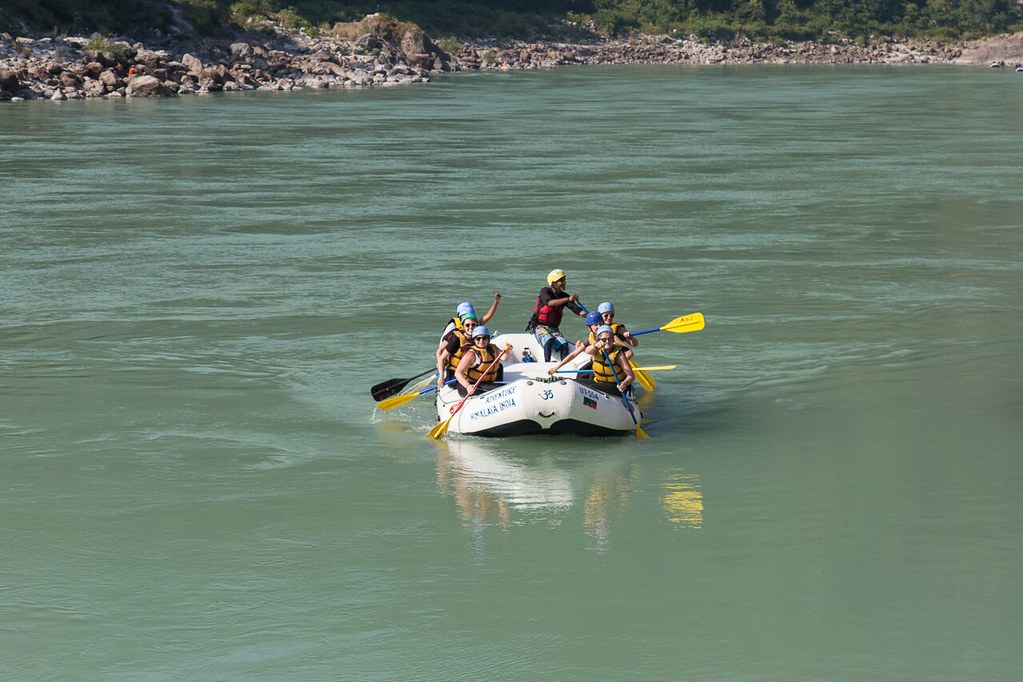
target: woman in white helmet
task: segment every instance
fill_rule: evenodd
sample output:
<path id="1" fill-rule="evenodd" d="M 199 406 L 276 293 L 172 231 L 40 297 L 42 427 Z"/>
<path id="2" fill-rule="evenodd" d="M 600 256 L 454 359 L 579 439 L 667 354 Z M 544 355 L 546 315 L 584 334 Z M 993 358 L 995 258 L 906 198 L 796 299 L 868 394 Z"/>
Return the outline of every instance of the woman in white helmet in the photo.
<path id="1" fill-rule="evenodd" d="M 545 361 L 549 362 L 554 350 L 558 349 L 561 359 L 565 358 L 571 349 L 569 343 L 559 330 L 565 307 L 580 317 L 585 317 L 586 313 L 578 303 L 578 295 L 566 293 L 567 276 L 562 269 L 554 269 L 547 276 L 548 286 L 541 289 L 535 304 L 533 314 L 527 326 L 527 330 L 532 332 L 544 350 Z"/>
<path id="2" fill-rule="evenodd" d="M 463 301 L 458 304 L 456 308 L 455 316 L 448 321 L 441 335 L 440 345 L 444 345 L 446 339 L 451 332 L 462 328 L 462 321 L 466 315 L 471 315 L 478 319 L 478 324 L 486 324 L 494 315 L 501 299 L 501 293 L 495 293 L 493 297 L 493 301 L 490 307 L 482 317 L 477 316 L 473 304 L 468 301 Z"/>

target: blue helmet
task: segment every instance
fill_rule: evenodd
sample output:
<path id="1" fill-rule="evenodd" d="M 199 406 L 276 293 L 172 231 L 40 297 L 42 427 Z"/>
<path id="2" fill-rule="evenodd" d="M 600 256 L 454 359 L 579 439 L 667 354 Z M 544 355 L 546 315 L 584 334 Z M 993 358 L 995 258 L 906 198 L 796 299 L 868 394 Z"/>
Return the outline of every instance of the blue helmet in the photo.
<path id="1" fill-rule="evenodd" d="M 603 333 L 609 333 L 613 335 L 613 330 L 611 326 L 607 325 L 602 325 L 598 327 L 595 333 L 598 337 Z"/>
<path id="2" fill-rule="evenodd" d="M 605 313 L 613 313 L 615 309 L 613 305 L 609 300 L 604 302 L 600 303 L 597 309 L 598 313 L 602 314 Z"/>
<path id="3" fill-rule="evenodd" d="M 602 320 L 601 314 L 596 311 L 591 311 L 586 314 L 585 320 L 585 324 L 588 326 L 600 323 Z"/>
<path id="4" fill-rule="evenodd" d="M 456 315 L 460 317 L 461 316 L 468 313 L 475 313 L 474 306 L 468 301 L 463 301 L 458 304 L 456 308 Z"/>
<path id="5" fill-rule="evenodd" d="M 472 335 L 473 339 L 480 336 L 485 336 L 490 337 L 491 335 L 489 329 L 483 325 L 479 325 L 473 330 Z"/>

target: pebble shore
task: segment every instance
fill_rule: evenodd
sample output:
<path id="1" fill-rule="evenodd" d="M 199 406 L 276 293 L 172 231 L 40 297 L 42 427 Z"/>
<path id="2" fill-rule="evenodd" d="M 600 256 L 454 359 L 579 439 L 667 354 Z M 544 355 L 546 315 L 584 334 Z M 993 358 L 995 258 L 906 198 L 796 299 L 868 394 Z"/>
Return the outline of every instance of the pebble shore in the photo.
<path id="1" fill-rule="evenodd" d="M 566 65 L 595 64 L 682 64 L 705 65 L 752 64 L 931 64 L 965 63 L 963 45 L 928 41 L 884 41 L 864 47 L 847 41 L 834 44 L 802 43 L 765 44 L 741 39 L 728 44 L 702 42 L 695 37 L 640 35 L 629 39 L 578 44 L 557 42 L 487 42 L 460 45 L 452 54 L 445 51 L 413 25 L 393 22 L 385 28 L 371 16 L 358 23 L 341 25 L 313 36 L 277 28 L 276 35 L 242 34 L 233 40 L 207 41 L 185 48 L 150 49 L 141 43 L 111 39 L 98 44 L 107 49 L 89 49 L 98 43 L 88 37 L 31 38 L 0 34 L 0 101 L 170 96 L 256 90 L 285 91 L 302 88 L 349 88 L 395 86 L 428 81 L 435 74 L 461 71 L 550 69 Z"/>

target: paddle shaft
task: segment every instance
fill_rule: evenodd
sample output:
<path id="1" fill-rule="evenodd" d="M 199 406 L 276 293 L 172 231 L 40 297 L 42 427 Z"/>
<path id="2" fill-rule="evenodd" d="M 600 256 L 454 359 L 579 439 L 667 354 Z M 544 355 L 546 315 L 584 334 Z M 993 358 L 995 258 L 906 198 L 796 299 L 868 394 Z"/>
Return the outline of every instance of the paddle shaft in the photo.
<path id="1" fill-rule="evenodd" d="M 438 390 L 436 384 L 412 394 L 403 395 L 391 397 L 381 401 L 378 405 L 379 409 L 388 410 L 403 405 L 421 395 Z M 445 386 L 452 383 L 457 379 L 451 379 L 445 382 Z"/>
<path id="2" fill-rule="evenodd" d="M 643 371 L 655 371 L 668 370 L 677 368 L 677 365 L 662 365 L 664 366 L 634 367 L 633 368 L 634 371 L 638 370 Z M 593 369 L 580 369 L 578 370 L 558 370 L 557 373 L 592 373 Z"/>
<path id="3" fill-rule="evenodd" d="M 639 424 L 629 400 L 625 392 L 620 386 L 620 382 L 618 374 L 610 357 L 606 350 L 600 349 L 616 381 L 616 387 L 618 389 L 624 403 L 627 408 L 632 419 L 638 430 L 639 430 Z"/>

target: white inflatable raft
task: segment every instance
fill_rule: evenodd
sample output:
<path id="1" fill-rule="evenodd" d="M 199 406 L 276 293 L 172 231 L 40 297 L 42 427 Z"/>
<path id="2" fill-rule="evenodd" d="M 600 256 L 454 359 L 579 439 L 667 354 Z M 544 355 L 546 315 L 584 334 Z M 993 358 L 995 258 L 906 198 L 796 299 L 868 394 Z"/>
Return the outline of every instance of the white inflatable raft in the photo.
<path id="1" fill-rule="evenodd" d="M 591 383 L 576 380 L 576 374 L 548 375 L 548 371 L 557 362 L 545 363 L 540 345 L 530 333 L 496 335 L 491 342 L 500 349 L 509 344 L 513 347 L 505 356 L 503 383 L 487 392 L 472 394 L 451 421 L 448 431 L 452 433 L 491 437 L 530 434 L 569 434 L 587 436 L 609 436 L 635 433 L 636 427 L 629 412 L 614 386 L 610 386 L 610 393 L 594 388 Z M 447 420 L 464 397 L 452 384 L 440 390 L 436 402 L 438 421 Z M 562 370 L 581 369 L 590 359 L 582 353 Z M 637 419 L 642 417 L 634 401 L 629 399 Z"/>

